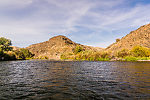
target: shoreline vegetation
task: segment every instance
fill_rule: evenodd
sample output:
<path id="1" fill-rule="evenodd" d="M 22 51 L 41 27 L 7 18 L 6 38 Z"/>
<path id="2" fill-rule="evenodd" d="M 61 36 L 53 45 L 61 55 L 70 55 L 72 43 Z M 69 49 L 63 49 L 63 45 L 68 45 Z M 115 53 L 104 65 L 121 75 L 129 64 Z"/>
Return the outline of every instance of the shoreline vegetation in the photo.
<path id="1" fill-rule="evenodd" d="M 98 51 L 86 50 L 80 46 L 76 46 L 72 51 L 74 52 L 70 52 L 62 54 L 61 53 L 60 60 L 69 61 L 150 61 L 150 48 L 145 47 L 141 46 L 134 46 L 131 50 L 125 49 L 123 49 L 119 51 L 115 52 L 104 50 Z M 37 59 L 47 59 L 49 58 L 45 56 L 43 57 L 37 57 L 39 58 L 34 57 L 34 53 L 33 55 L 28 49 L 24 48 L 19 48 L 15 50 L 13 48 L 11 45 L 12 45 L 11 40 L 7 39 L 3 37 L 1 37 L 0 40 L 0 61 L 16 60 L 20 60 Z"/>
<path id="2" fill-rule="evenodd" d="M 106 51 L 105 50 L 97 52 L 83 50 L 81 47 L 76 47 L 76 48 L 73 53 L 69 53 L 63 54 L 61 55 L 61 59 L 66 60 L 70 59 L 71 60 L 80 60 L 95 61 L 150 61 L 150 48 L 148 48 L 141 46 L 136 46 L 134 47 L 130 50 L 126 49 L 122 49 L 122 50 L 116 52 Z"/>

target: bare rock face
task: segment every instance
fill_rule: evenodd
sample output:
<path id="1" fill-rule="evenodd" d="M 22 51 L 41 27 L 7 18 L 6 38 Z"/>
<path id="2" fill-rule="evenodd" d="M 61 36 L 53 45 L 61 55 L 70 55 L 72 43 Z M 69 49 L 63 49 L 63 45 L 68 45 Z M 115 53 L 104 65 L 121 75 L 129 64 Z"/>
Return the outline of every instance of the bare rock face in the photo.
<path id="1" fill-rule="evenodd" d="M 118 51 L 125 48 L 126 49 L 130 49 L 128 50 L 133 49 L 131 48 L 138 45 L 150 48 L 150 24 L 149 24 L 142 26 L 136 30 L 131 32 L 127 35 L 118 41 L 117 41 L 105 49 L 107 50 L 114 51 Z"/>
<path id="2" fill-rule="evenodd" d="M 28 47 L 26 48 L 29 49 L 34 55 L 35 53 L 35 57 L 48 57 L 48 59 L 52 59 L 59 60 L 61 55 L 61 54 L 68 53 L 70 53 L 68 52 L 72 53 L 74 48 L 76 48 L 76 46 L 80 46 L 85 49 L 90 50 L 94 50 L 96 51 L 97 49 L 93 47 L 82 45 L 74 42 L 68 38 L 64 36 L 60 35 L 58 36 L 56 36 L 51 38 L 47 41 L 40 43 L 31 45 Z"/>

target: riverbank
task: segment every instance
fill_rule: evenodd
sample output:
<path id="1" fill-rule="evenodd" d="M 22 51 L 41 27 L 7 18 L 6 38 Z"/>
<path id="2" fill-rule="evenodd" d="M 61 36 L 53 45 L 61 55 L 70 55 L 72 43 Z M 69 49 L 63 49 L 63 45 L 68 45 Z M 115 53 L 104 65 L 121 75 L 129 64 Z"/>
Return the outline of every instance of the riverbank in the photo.
<path id="1" fill-rule="evenodd" d="M 81 60 L 77 59 L 79 60 L 71 59 L 58 59 L 60 60 L 56 59 L 58 60 L 54 59 L 33 59 L 29 58 L 31 59 L 20 59 L 6 60 L 0 60 L 0 62 L 3 61 L 17 61 L 30 60 L 42 60 L 55 61 L 69 61 L 67 62 L 72 61 L 92 61 L 90 62 L 95 61 L 99 61 L 106 62 L 104 61 L 113 62 L 117 61 L 122 62 L 133 62 L 131 61 L 138 62 L 150 62 L 150 60 L 125 60 L 121 59 L 123 60 L 119 59 L 121 60 L 118 59 L 114 60 L 116 59 L 106 60 Z"/>

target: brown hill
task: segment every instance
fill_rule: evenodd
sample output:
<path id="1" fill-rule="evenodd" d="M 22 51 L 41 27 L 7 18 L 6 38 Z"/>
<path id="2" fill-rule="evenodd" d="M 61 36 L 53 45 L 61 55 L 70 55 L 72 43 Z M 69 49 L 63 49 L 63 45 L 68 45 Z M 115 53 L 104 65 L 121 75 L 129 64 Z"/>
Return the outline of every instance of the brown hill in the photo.
<path id="1" fill-rule="evenodd" d="M 93 47 L 92 47 L 79 44 L 74 42 L 68 38 L 64 36 L 60 35 L 58 36 L 56 36 L 51 38 L 47 41 L 40 43 L 31 45 L 28 47 L 26 48 L 29 49 L 34 55 L 35 53 L 35 57 L 48 57 L 50 59 L 56 59 L 56 60 L 60 59 L 61 54 L 66 53 L 73 52 L 73 48 L 74 49 L 77 47 L 75 46 L 79 46 L 83 48 L 84 49 L 88 50 L 92 50 L 96 51 L 101 50 Z"/>
<path id="2" fill-rule="evenodd" d="M 133 47 L 138 45 L 150 48 L 150 24 L 149 24 L 142 26 L 136 30 L 131 32 L 127 35 L 121 39 L 116 39 L 116 42 L 111 45 L 110 46 L 105 49 L 108 50 L 115 52 L 113 51 L 118 51 L 125 48 L 125 49 L 129 49 L 129 50 Z"/>

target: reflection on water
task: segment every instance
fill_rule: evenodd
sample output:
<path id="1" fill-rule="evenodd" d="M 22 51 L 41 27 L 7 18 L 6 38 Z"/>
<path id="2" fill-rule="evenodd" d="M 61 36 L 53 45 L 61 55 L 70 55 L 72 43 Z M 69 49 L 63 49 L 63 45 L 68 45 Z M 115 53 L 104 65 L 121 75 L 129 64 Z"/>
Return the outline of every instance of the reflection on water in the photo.
<path id="1" fill-rule="evenodd" d="M 67 100 L 93 100 L 97 99 L 102 100 L 106 99 L 110 100 L 115 99 L 123 100 L 144 99 L 150 99 L 150 62 L 89 62 L 85 61 L 81 62 L 72 62 L 74 61 L 67 62 L 59 61 L 37 60 L 29 60 L 27 61 L 14 61 L 0 62 L 0 100 L 3 99 L 42 99 Z"/>

